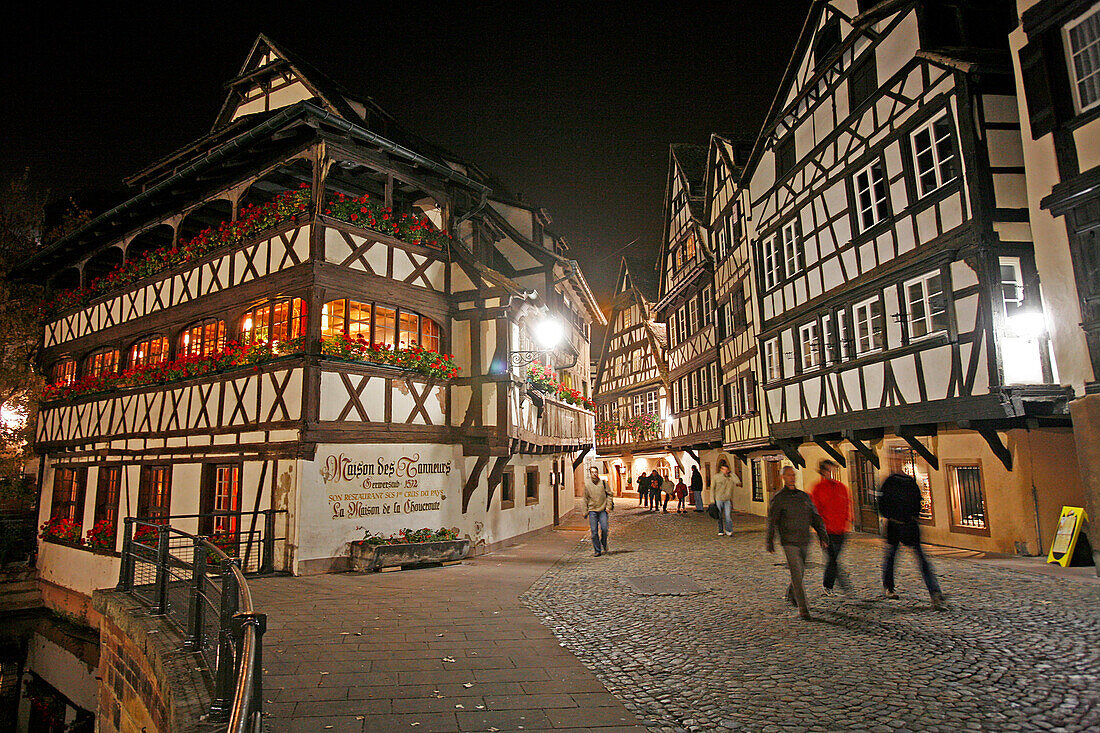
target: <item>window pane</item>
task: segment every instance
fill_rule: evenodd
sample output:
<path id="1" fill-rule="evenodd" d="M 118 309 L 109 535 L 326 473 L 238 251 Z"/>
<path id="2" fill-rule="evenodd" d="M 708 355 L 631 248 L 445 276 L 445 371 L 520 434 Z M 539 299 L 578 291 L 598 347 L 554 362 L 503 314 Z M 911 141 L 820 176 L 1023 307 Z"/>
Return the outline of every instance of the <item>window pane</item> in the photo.
<path id="1" fill-rule="evenodd" d="M 375 309 L 375 321 L 374 342 L 386 345 L 393 345 L 395 341 L 395 325 L 396 313 L 395 309 L 388 308 L 378 305 Z"/>
<path id="2" fill-rule="evenodd" d="M 369 342 L 371 338 L 371 325 L 372 305 L 368 303 L 361 303 L 354 301 L 347 301 L 347 335 L 354 339 Z"/>
<path id="3" fill-rule="evenodd" d="M 426 350 L 438 352 L 440 349 L 440 330 L 438 324 L 427 318 L 421 318 L 421 323 L 422 345 Z"/>
<path id="4" fill-rule="evenodd" d="M 336 336 L 345 334 L 345 329 L 347 305 L 347 301 L 343 299 L 327 302 L 322 308 L 321 321 L 322 336 Z"/>
<path id="5" fill-rule="evenodd" d="M 403 348 L 417 345 L 419 330 L 419 317 L 415 314 L 403 312 L 400 315 L 400 328 L 399 332 L 398 345 Z"/>

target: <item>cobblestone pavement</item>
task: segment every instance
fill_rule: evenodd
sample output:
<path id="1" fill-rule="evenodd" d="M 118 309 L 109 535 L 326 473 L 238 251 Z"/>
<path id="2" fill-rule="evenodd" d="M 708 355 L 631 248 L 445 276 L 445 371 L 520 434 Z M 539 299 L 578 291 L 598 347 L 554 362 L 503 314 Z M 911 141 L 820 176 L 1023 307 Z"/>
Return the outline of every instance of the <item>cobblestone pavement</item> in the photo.
<path id="1" fill-rule="evenodd" d="M 802 621 L 783 598 L 788 578 L 781 556 L 764 553 L 762 524 L 758 518 L 738 517 L 733 538 L 716 536 L 716 525 L 704 515 L 646 514 L 632 508 L 613 514 L 609 555 L 594 559 L 585 540 L 534 583 L 522 599 L 545 623 L 651 731 L 753 730 L 758 731 L 812 730 L 911 731 L 1014 730 L 1100 730 L 1100 585 L 1007 570 L 971 561 L 932 557 L 933 564 L 949 601 L 948 611 L 932 611 L 912 554 L 903 549 L 899 557 L 897 585 L 901 600 L 884 600 L 879 579 L 880 545 L 872 540 L 850 542 L 842 558 L 857 590 L 850 596 L 825 597 L 821 589 L 821 555 L 815 550 L 806 576 L 813 622 Z M 661 574 L 688 576 L 706 591 L 690 595 L 640 595 L 621 579 Z"/>

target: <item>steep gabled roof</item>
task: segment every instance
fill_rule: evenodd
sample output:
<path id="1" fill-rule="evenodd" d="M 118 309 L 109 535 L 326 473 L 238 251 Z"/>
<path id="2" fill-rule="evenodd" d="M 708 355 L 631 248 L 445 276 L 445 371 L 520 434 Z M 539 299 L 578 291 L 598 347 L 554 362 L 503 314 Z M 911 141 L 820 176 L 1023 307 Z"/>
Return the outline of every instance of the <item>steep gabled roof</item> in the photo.
<path id="1" fill-rule="evenodd" d="M 622 266 L 626 271 L 633 286 L 650 305 L 656 301 L 658 285 L 658 276 L 656 263 L 648 258 L 629 255 L 624 257 Z"/>
<path id="2" fill-rule="evenodd" d="M 692 214 L 702 222 L 704 214 L 703 207 L 705 200 L 705 188 L 707 165 L 707 147 L 688 143 L 675 143 L 670 145 L 670 153 L 672 158 L 687 182 L 689 191 L 689 204 Z"/>

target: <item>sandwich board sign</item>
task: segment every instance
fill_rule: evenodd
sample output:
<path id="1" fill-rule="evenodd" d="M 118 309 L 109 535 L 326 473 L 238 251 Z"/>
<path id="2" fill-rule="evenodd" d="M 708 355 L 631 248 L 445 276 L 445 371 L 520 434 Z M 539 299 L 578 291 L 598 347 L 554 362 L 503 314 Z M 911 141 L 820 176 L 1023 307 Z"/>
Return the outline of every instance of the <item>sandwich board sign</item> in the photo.
<path id="1" fill-rule="evenodd" d="M 1079 555 L 1090 554 L 1085 552 L 1088 541 L 1086 536 L 1082 538 L 1082 530 L 1088 518 L 1084 508 L 1063 506 L 1055 535 L 1048 556 L 1047 563 L 1056 563 L 1063 567 L 1068 567 L 1073 562 L 1075 554 Z M 1092 564 L 1092 558 L 1078 557 L 1076 564 Z"/>

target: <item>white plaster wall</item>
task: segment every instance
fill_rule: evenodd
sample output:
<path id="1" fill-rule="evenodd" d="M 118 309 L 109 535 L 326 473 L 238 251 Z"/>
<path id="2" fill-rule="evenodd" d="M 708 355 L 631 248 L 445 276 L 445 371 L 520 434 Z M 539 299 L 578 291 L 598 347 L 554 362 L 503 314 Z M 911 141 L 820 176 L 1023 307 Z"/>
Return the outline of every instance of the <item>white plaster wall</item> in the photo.
<path id="1" fill-rule="evenodd" d="M 98 554 L 50 542 L 40 541 L 37 565 L 39 578 L 53 584 L 90 596 L 94 590 L 114 587 L 118 584 L 119 561 L 116 557 Z"/>

